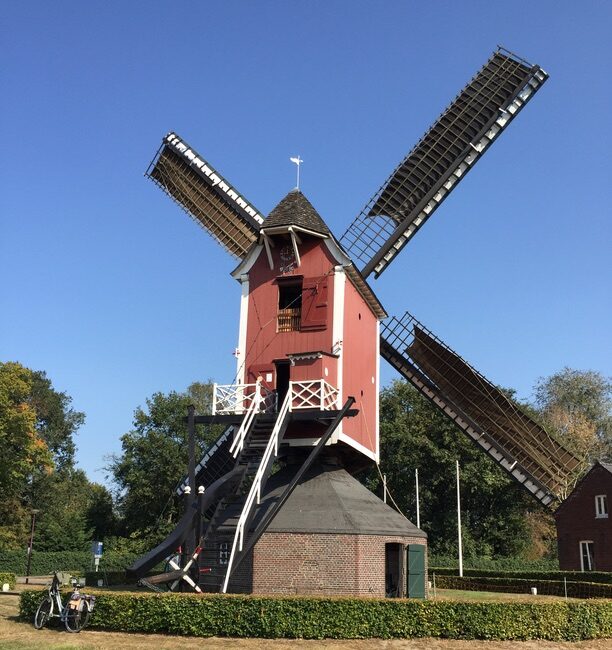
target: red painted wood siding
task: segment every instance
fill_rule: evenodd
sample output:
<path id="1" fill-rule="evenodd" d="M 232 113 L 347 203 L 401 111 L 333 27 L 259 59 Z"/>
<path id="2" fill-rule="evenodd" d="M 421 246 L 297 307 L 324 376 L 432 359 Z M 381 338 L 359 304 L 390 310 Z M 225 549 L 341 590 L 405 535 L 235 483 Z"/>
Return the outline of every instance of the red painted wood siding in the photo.
<path id="1" fill-rule="evenodd" d="M 249 273 L 249 289 L 245 365 L 247 370 L 254 365 L 267 365 L 272 367 L 275 360 L 287 360 L 287 354 L 293 354 L 316 351 L 330 351 L 332 334 L 331 321 L 333 310 L 333 269 L 336 262 L 320 239 L 304 237 L 303 242 L 299 247 L 301 265 L 290 273 L 281 277 L 301 276 L 310 280 L 320 278 L 327 283 L 328 325 L 323 329 L 305 331 L 277 332 L 278 286 L 275 280 L 281 276 L 279 268 L 280 264 L 279 245 L 271 249 L 275 268 L 271 271 L 266 254 L 263 249 Z"/>
<path id="2" fill-rule="evenodd" d="M 322 240 L 305 236 L 300 247 L 301 265 L 292 271 L 280 276 L 280 241 L 272 250 L 274 269 L 270 269 L 267 256 L 263 248 L 249 273 L 249 289 L 245 365 L 248 381 L 263 370 L 275 372 L 274 361 L 287 360 L 287 355 L 321 351 L 327 353 L 320 359 L 309 361 L 298 361 L 290 369 L 290 380 L 295 381 L 323 379 L 338 389 L 338 361 L 331 355 L 334 308 L 334 268 L 337 263 Z M 355 397 L 360 414 L 356 417 L 345 420 L 342 424 L 342 431 L 373 453 L 377 454 L 377 378 L 378 368 L 377 345 L 377 319 L 354 287 L 347 279 L 345 283 L 342 363 L 343 375 L 342 404 L 351 395 Z M 315 325 L 321 329 L 310 329 L 303 331 L 277 332 L 278 294 L 278 277 L 302 276 L 309 287 L 320 277 L 320 286 L 327 285 L 327 291 L 322 291 L 317 302 L 317 312 L 326 314 L 327 326 L 320 322 Z M 304 427 L 286 433 L 290 437 L 308 437 Z M 311 435 L 320 435 L 320 431 L 313 428 Z"/>
<path id="3" fill-rule="evenodd" d="M 377 454 L 377 405 L 378 401 L 377 384 L 378 363 L 377 344 L 378 338 L 377 319 L 353 285 L 347 280 L 345 288 L 345 298 L 343 340 L 343 403 L 350 394 L 355 397 L 359 416 L 347 419 L 343 423 L 343 432 L 371 451 Z"/>

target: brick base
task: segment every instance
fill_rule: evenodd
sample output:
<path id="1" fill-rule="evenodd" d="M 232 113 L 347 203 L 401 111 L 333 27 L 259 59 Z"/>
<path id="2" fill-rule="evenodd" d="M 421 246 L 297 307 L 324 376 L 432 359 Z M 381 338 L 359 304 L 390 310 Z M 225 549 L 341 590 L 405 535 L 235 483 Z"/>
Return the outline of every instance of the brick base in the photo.
<path id="1" fill-rule="evenodd" d="M 255 594 L 284 594 L 341 595 L 379 597 L 385 597 L 385 544 L 392 543 L 426 545 L 424 538 L 393 536 L 266 532 L 261 538 L 231 581 L 231 591 L 251 592 Z"/>

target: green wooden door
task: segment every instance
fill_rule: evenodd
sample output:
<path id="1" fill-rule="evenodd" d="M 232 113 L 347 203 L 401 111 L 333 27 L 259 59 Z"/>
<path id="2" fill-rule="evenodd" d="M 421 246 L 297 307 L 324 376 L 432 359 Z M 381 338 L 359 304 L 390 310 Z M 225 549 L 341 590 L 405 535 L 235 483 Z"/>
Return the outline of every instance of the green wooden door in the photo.
<path id="1" fill-rule="evenodd" d="M 420 544 L 411 544 L 407 546 L 408 554 L 408 598 L 425 598 L 425 546 Z"/>

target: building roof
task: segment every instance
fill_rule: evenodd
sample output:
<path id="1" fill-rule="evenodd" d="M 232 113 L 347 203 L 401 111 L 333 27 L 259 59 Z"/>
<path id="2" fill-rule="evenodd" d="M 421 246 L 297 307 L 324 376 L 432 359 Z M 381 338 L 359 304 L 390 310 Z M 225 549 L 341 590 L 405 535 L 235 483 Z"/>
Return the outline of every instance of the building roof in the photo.
<path id="1" fill-rule="evenodd" d="M 565 511 L 567 505 L 578 496 L 582 488 L 590 479 L 592 473 L 600 467 L 612 474 L 612 463 L 607 463 L 599 461 L 595 461 L 595 462 L 576 484 L 573 489 L 554 512 L 555 517 Z"/>
<path id="2" fill-rule="evenodd" d="M 299 189 L 296 188 L 288 193 L 269 214 L 262 224 L 260 228 L 262 230 L 286 226 L 296 226 L 305 230 L 322 235 L 327 236 L 331 235 L 331 232 L 320 216 L 312 205 Z"/>
<path id="3" fill-rule="evenodd" d="M 419 529 L 405 517 L 386 504 L 341 467 L 318 463 L 314 464 L 294 490 L 267 528 L 267 532 L 313 533 L 326 534 L 393 535 L 426 538 L 426 533 Z M 296 467 L 291 465 L 282 469 L 269 479 L 266 491 L 253 522 L 254 528 L 271 505 L 275 503 L 295 474 Z"/>
<path id="4" fill-rule="evenodd" d="M 261 225 L 260 233 L 270 235 L 286 232 L 291 225 L 297 229 L 323 238 L 332 253 L 345 269 L 349 279 L 370 307 L 377 318 L 381 320 L 387 317 L 387 313 L 372 289 L 356 267 L 335 239 L 331 231 L 309 201 L 299 189 L 295 188 L 286 195 L 270 213 Z M 258 242 L 254 244 L 232 273 L 232 277 L 239 280 L 241 275 L 248 272 L 257 258 L 261 251 L 263 239 L 261 236 Z"/>
<path id="5" fill-rule="evenodd" d="M 600 462 L 599 460 L 598 464 L 600 465 L 609 472 L 612 473 L 612 463 L 608 463 Z"/>

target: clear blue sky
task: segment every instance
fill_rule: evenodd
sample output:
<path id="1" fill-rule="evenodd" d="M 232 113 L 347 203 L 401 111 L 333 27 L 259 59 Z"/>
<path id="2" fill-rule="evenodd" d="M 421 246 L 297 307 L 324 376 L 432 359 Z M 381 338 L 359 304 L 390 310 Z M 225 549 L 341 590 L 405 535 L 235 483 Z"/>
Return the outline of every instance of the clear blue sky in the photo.
<path id="1" fill-rule="evenodd" d="M 4 2 L 1 58 L 3 147 L 1 156 L 0 251 L 0 357 L 46 371 L 57 389 L 67 391 L 88 418 L 77 438 L 79 463 L 93 480 L 104 481 L 105 455 L 120 451 L 119 437 L 130 429 L 133 410 L 155 391 L 183 390 L 193 380 L 232 381 L 240 288 L 229 276 L 234 261 L 142 175 L 165 133 L 175 129 L 266 214 L 296 183 L 289 155 L 302 155 L 302 189 L 338 236 L 404 155 L 500 43 L 546 69 L 551 79 L 374 286 L 390 314 L 408 309 L 494 382 L 515 388 L 527 399 L 536 380 L 565 366 L 611 373 L 610 305 L 612 46 L 612 3 L 604 1 L 562 2 L 264 1 L 253 2 Z M 382 362 L 384 381 L 394 375 Z"/>

